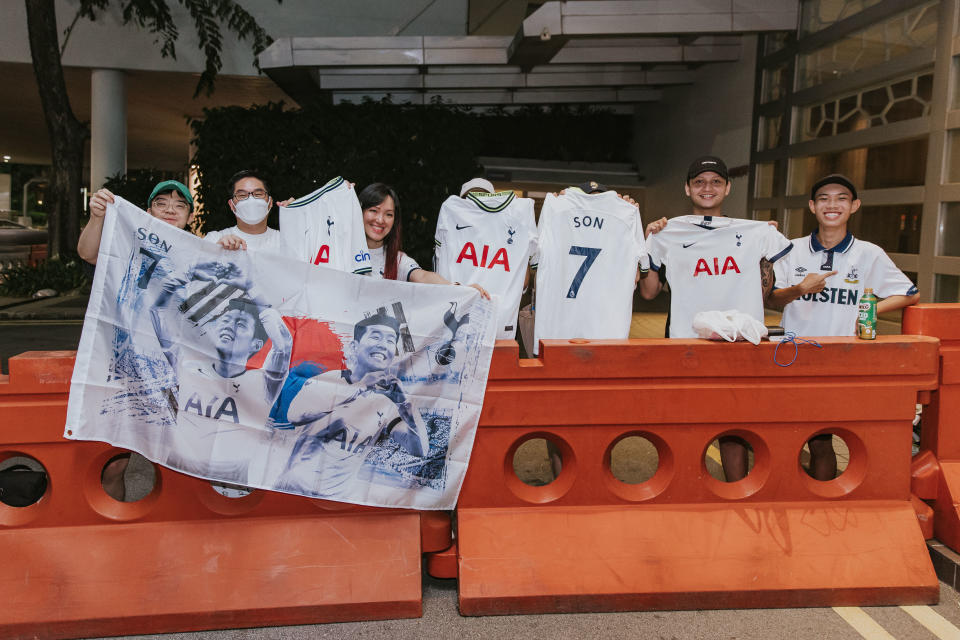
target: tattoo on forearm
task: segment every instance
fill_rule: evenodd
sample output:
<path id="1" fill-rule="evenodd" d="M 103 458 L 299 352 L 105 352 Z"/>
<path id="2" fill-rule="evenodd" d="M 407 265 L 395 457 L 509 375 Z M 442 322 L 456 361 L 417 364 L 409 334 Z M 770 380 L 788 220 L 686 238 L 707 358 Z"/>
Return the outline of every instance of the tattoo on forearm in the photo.
<path id="1" fill-rule="evenodd" d="M 773 267 L 772 263 L 764 258 L 761 258 L 760 262 L 761 278 L 761 282 L 763 299 L 766 300 L 772 290 L 774 281 Z"/>

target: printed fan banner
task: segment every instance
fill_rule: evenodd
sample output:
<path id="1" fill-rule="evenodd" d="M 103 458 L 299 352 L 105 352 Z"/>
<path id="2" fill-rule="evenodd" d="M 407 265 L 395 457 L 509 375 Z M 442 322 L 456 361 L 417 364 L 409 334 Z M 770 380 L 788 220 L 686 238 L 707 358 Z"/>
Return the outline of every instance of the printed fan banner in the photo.
<path id="1" fill-rule="evenodd" d="M 120 198 L 107 211 L 98 262 L 72 380 L 65 437 L 101 441 L 138 452 L 156 463 L 211 481 L 367 505 L 424 509 L 453 509 L 464 477 L 481 409 L 496 330 L 495 306 L 469 287 L 409 284 L 349 274 L 268 253 L 227 251 L 154 218 Z"/>

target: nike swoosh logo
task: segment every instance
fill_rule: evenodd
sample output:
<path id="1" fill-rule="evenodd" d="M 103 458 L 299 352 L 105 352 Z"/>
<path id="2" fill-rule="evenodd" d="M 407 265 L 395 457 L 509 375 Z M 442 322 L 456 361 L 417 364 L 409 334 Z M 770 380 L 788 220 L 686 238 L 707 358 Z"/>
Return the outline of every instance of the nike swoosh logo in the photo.
<path id="1" fill-rule="evenodd" d="M 456 229 L 458 230 L 462 230 L 470 227 L 473 225 L 463 225 L 465 226 L 456 225 Z"/>
<path id="2" fill-rule="evenodd" d="M 693 245 L 697 243 L 695 242 L 691 242 L 693 243 L 687 243 L 682 245 L 683 248 L 688 248 Z"/>

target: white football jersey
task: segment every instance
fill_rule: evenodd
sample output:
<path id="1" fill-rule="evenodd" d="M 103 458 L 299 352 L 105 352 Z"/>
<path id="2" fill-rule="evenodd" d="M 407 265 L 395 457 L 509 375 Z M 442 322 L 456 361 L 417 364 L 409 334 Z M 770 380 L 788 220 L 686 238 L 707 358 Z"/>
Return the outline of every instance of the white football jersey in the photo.
<path id="1" fill-rule="evenodd" d="M 547 195 L 542 208 L 538 228 L 539 248 L 537 257 L 535 337 L 534 354 L 538 353 L 540 339 L 578 338 L 628 339 L 632 315 L 633 294 L 638 263 L 643 271 L 647 271 L 647 258 L 642 225 L 637 207 L 626 202 L 613 191 L 589 195 L 578 189 L 567 189 L 563 196 Z"/>
<path id="2" fill-rule="evenodd" d="M 838 245 L 827 251 L 820 242 L 815 231 L 810 235 L 792 240 L 794 250 L 775 264 L 776 288 L 784 288 L 797 285 L 809 274 L 837 271 L 836 275 L 827 278 L 825 290 L 805 295 L 785 305 L 782 321 L 783 328 L 800 336 L 854 336 L 858 312 L 858 302 L 865 288 L 871 288 L 880 299 L 894 295 L 914 295 L 918 289 L 900 270 L 880 247 L 868 242 L 856 239 L 849 233 Z"/>
<path id="3" fill-rule="evenodd" d="M 434 263 L 436 272 L 448 280 L 465 284 L 480 284 L 498 299 L 498 339 L 514 339 L 520 301 L 527 266 L 536 248 L 537 235 L 533 199 L 517 197 L 512 190 L 491 194 L 470 192 L 463 198 L 450 195 L 441 207 L 436 230 Z"/>
<path id="4" fill-rule="evenodd" d="M 762 221 L 742 220 L 723 217 L 687 215 L 670 219 L 663 230 L 646 238 L 651 269 L 657 271 L 666 266 L 666 276 L 671 292 L 669 337 L 674 338 L 697 338 L 692 326 L 694 316 L 701 311 L 737 310 L 750 315 L 762 323 L 764 318 L 760 266 L 760 259 L 765 258 L 773 263 L 789 252 L 793 245 L 772 226 Z"/>
<path id="5" fill-rule="evenodd" d="M 280 233 L 285 247 L 293 257 L 351 273 L 369 273 L 370 261 L 363 225 L 362 212 L 354 189 L 341 177 L 337 177 L 310 194 L 294 201 L 286 207 L 280 207 Z"/>

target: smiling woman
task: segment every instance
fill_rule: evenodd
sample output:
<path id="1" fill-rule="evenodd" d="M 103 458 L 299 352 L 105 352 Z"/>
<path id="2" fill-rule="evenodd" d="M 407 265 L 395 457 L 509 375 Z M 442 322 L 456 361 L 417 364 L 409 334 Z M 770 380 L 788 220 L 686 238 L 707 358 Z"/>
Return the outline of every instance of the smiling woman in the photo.
<path id="1" fill-rule="evenodd" d="M 452 283 L 433 272 L 423 269 L 416 261 L 401 250 L 402 239 L 399 197 L 392 187 L 383 183 L 373 183 L 364 188 L 358 195 L 363 215 L 364 230 L 371 260 L 371 276 L 394 280 L 403 280 L 416 283 L 447 284 Z M 482 296 L 489 299 L 489 295 L 485 289 L 479 285 L 469 285 L 478 290 Z"/>

